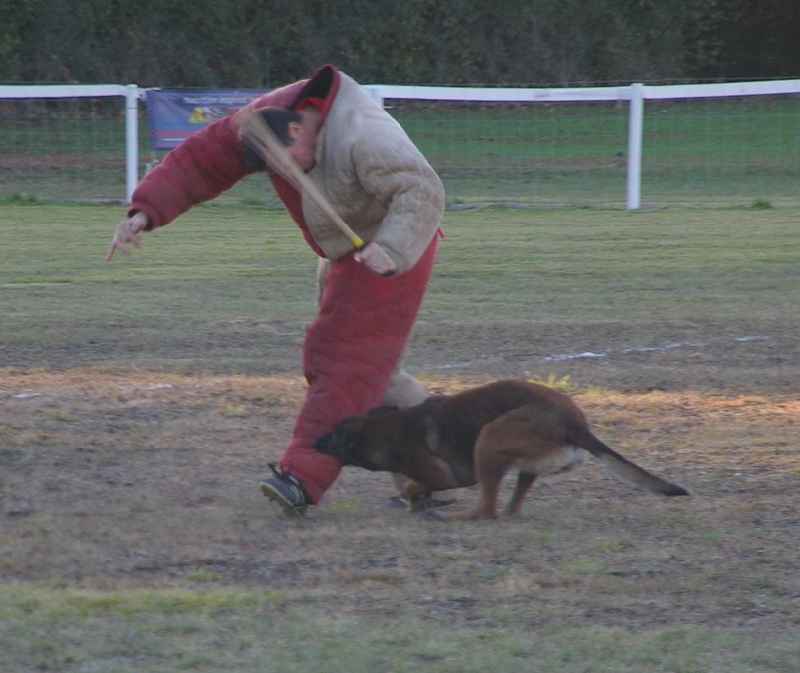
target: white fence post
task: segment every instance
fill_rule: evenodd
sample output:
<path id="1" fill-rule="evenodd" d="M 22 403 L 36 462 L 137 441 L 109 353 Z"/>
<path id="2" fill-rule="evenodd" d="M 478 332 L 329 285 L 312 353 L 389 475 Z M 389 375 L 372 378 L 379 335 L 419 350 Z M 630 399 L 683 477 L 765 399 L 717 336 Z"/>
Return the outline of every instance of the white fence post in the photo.
<path id="1" fill-rule="evenodd" d="M 378 104 L 382 108 L 384 108 L 384 98 L 381 89 L 381 85 L 365 85 L 364 87 L 370 95 Z"/>
<path id="2" fill-rule="evenodd" d="M 644 88 L 642 83 L 635 83 L 630 85 L 628 145 L 627 182 L 627 195 L 626 206 L 628 210 L 639 209 L 641 204 L 641 168 L 643 125 L 643 108 Z"/>
<path id="3" fill-rule="evenodd" d="M 133 191 L 138 183 L 138 112 L 139 90 L 138 86 L 134 84 L 128 84 L 126 90 L 126 203 L 131 204 Z"/>

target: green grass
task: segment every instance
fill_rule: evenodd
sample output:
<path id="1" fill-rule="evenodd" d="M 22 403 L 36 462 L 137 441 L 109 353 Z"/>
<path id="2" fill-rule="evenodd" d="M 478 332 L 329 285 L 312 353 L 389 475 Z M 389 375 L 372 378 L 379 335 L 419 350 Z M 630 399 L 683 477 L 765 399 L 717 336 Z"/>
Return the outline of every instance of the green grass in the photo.
<path id="1" fill-rule="evenodd" d="M 654 315 L 685 326 L 702 321 L 743 323 L 749 330 L 795 313 L 800 301 L 800 286 L 797 282 L 797 209 L 635 211 L 487 209 L 447 212 L 438 264 L 420 319 L 456 325 L 519 324 L 535 321 L 538 330 L 581 323 L 607 324 L 623 311 L 631 338 L 647 328 Z M 218 206 L 201 207 L 165 228 L 144 237 L 143 249 L 106 263 L 103 256 L 123 208 L 9 204 L 0 211 L 2 261 L 0 275 L 4 309 L 3 345 L 23 349 L 31 332 L 36 332 L 41 352 L 48 343 L 91 359 L 93 350 L 132 349 L 153 362 L 175 358 L 174 345 L 202 340 L 222 344 L 232 327 L 263 323 L 284 338 L 299 340 L 302 334 L 289 323 L 308 321 L 314 314 L 314 260 L 293 224 L 282 211 Z M 247 362 L 237 361 L 239 353 L 221 352 L 215 366 L 222 370 L 257 367 L 258 353 L 246 353 Z M 664 339 L 663 335 L 643 333 L 638 341 Z M 66 333 L 52 327 L 69 324 Z"/>
<path id="2" fill-rule="evenodd" d="M 798 655 L 796 644 L 787 638 L 766 643 L 749 636 L 701 626 L 674 626 L 634 633 L 623 629 L 596 628 L 549 631 L 533 630 L 518 622 L 512 610 L 496 614 L 489 623 L 455 629 L 421 620 L 392 621 L 389 609 L 385 621 L 317 609 L 313 595 L 289 594 L 238 589 L 196 590 L 143 590 L 99 592 L 21 587 L 0 587 L 0 622 L 5 626 L 0 665 L 9 671 L 52 669 L 63 671 L 153 672 L 186 670 L 204 672 L 257 670 L 272 673 L 311 670 L 323 673 L 392 671 L 398 673 L 412 673 L 422 668 L 433 673 L 515 671 L 580 673 L 588 670 L 621 673 L 663 672 L 680 673 L 748 673 L 758 670 L 788 671 Z"/>
<path id="3" fill-rule="evenodd" d="M 302 330 L 293 324 L 306 322 L 313 314 L 315 261 L 295 227 L 282 212 L 204 207 L 172 226 L 147 236 L 142 249 L 129 258 L 120 255 L 109 264 L 104 261 L 105 250 L 124 209 L 111 207 L 25 206 L 4 208 L 0 214 L 2 228 L 0 286 L 3 297 L 4 326 L 1 345 L 19 353 L 28 351 L 31 332 L 37 334 L 37 350 L 53 354 L 42 365 L 53 367 L 70 351 L 90 360 L 131 349 L 152 365 L 182 361 L 181 350 L 194 362 L 193 350 L 180 344 L 207 342 L 224 352 L 212 366 L 224 370 L 257 367 L 261 356 L 237 332 L 266 329 L 276 331 L 282 341 L 300 339 Z M 246 351 L 244 362 L 235 353 L 237 340 Z M 39 233 L 30 239 L 34 227 Z"/>

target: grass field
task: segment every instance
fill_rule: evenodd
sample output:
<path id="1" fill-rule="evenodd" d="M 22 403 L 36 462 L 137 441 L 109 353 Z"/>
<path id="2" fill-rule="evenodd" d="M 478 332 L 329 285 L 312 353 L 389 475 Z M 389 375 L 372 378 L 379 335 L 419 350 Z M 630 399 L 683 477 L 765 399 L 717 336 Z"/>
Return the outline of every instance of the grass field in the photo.
<path id="1" fill-rule="evenodd" d="M 605 441 L 639 463 L 691 490 L 692 498 L 668 501 L 636 492 L 610 478 L 595 461 L 574 475 L 546 480 L 534 490 L 518 518 L 455 525 L 426 520 L 381 507 L 391 492 L 388 477 L 345 469 L 322 503 L 300 522 L 289 522 L 259 494 L 258 481 L 286 441 L 303 394 L 299 352 L 305 326 L 314 314 L 314 260 L 282 210 L 240 206 L 206 205 L 149 236 L 131 258 L 102 261 L 122 207 L 5 203 L 0 209 L 0 672 L 187 671 L 458 672 L 795 673 L 800 667 L 800 563 L 797 559 L 800 395 L 800 248 L 800 207 L 678 208 L 627 213 L 612 209 L 473 208 L 447 211 L 438 262 L 406 363 L 432 391 L 444 393 L 505 376 L 547 381 L 573 393 Z M 457 492 L 458 508 L 475 500 L 473 489 Z"/>

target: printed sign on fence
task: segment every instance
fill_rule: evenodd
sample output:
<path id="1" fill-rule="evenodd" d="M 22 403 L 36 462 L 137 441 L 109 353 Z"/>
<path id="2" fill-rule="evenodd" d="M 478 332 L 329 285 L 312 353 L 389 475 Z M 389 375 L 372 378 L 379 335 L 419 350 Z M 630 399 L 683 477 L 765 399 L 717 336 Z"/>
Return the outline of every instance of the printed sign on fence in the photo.
<path id="1" fill-rule="evenodd" d="M 171 150 L 188 137 L 212 122 L 237 110 L 268 91 L 248 89 L 239 90 L 159 89 L 149 89 L 146 94 L 146 104 L 151 150 Z"/>

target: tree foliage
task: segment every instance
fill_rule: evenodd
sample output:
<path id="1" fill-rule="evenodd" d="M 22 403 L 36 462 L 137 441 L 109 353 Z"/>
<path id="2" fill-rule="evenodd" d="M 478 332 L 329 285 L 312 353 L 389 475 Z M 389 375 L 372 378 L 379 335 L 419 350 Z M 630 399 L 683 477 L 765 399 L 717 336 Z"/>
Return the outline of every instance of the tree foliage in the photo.
<path id="1" fill-rule="evenodd" d="M 241 0 L 231 3 L 215 0 L 0 0 L 0 82 L 130 82 L 149 86 L 268 87 L 305 76 L 321 63 L 334 63 L 364 82 L 447 84 L 529 83 L 534 84 L 671 79 L 690 77 L 773 77 L 797 75 L 800 62 L 800 17 L 796 0 L 579 0 L 405 0 L 402 4 L 385 0 Z"/>

